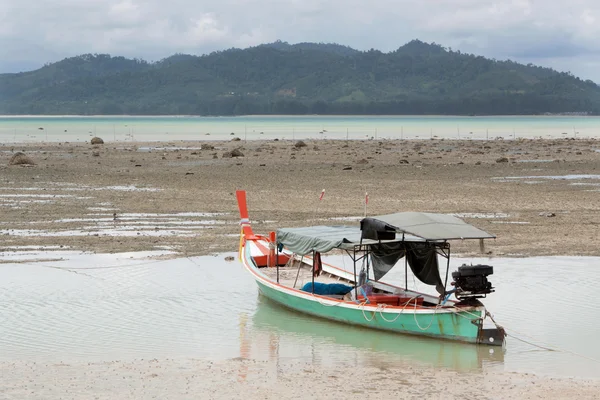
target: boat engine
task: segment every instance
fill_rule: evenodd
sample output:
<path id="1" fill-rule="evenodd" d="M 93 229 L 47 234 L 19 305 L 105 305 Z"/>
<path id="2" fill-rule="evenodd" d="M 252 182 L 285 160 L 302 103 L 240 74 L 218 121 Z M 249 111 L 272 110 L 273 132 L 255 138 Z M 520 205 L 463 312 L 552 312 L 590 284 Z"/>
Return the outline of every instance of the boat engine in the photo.
<path id="1" fill-rule="evenodd" d="M 464 264 L 458 268 L 458 270 L 452 273 L 453 282 L 451 283 L 455 288 L 455 294 L 457 299 L 477 298 L 484 298 L 488 294 L 494 292 L 491 282 L 488 281 L 487 276 L 493 274 L 493 267 L 488 265 L 468 265 Z"/>

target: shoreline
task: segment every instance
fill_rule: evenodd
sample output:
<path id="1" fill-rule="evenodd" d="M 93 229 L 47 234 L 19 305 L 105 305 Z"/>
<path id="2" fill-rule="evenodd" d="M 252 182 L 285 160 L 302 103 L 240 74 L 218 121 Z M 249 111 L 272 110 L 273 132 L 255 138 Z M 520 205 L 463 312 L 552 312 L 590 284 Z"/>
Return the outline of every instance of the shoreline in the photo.
<path id="1" fill-rule="evenodd" d="M 0 363 L 0 392 L 11 398 L 20 398 L 53 400 L 65 397 L 105 399 L 124 398 L 146 398 L 150 396 L 159 398 L 182 399 L 199 396 L 209 399 L 305 399 L 307 395 L 314 398 L 358 396 L 369 399 L 398 397 L 414 399 L 429 398 L 457 399 L 472 396 L 487 399 L 504 399 L 508 398 L 531 399 L 543 398 L 558 399 L 569 397 L 580 399 L 596 399 L 600 388 L 599 381 L 547 378 L 525 373 L 488 372 L 462 373 L 407 364 L 393 365 L 382 363 L 359 368 L 360 378 L 356 379 L 357 369 L 352 367 L 330 367 L 290 362 L 280 365 L 267 361 L 258 361 L 239 358 L 217 362 L 193 359 L 161 359 L 91 363 Z"/>

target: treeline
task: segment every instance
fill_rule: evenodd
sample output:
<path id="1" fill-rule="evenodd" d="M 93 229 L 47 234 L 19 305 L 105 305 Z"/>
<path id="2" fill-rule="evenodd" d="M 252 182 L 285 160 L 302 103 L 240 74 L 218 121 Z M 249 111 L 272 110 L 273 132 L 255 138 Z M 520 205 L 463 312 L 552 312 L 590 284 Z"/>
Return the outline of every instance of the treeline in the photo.
<path id="1" fill-rule="evenodd" d="M 436 44 L 413 41 L 390 53 L 373 50 L 362 52 L 336 44 L 304 43 L 291 45 L 282 41 L 242 50 L 232 49 L 201 56 L 178 54 L 155 63 L 103 55 L 86 55 L 70 58 L 30 72 L 0 75 L 0 114 L 130 114 L 151 115 L 185 114 L 194 115 L 306 114 L 415 114 L 492 115 L 576 112 L 600 113 L 600 90 L 595 83 L 547 68 L 489 59 L 453 51 Z"/>
<path id="2" fill-rule="evenodd" d="M 105 102 L 83 104 L 78 103 L 49 104 L 44 102 L 6 107 L 6 115 L 173 115 L 195 115 L 218 116 L 249 115 L 534 115 L 542 113 L 577 113 L 584 109 L 589 115 L 600 114 L 598 107 L 585 100 L 575 100 L 556 97 L 542 98 L 530 95 L 511 95 L 506 96 L 459 99 L 454 99 L 366 102 L 343 102 L 329 103 L 324 101 L 306 102 L 294 100 L 281 100 L 269 102 L 261 102 L 236 98 L 189 104 L 129 104 Z"/>

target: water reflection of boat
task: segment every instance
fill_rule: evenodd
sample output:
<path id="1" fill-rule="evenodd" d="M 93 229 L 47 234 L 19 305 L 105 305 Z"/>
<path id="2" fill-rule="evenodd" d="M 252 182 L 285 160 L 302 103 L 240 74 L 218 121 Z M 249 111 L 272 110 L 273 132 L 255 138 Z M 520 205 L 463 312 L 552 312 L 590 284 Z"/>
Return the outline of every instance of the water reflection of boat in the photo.
<path id="1" fill-rule="evenodd" d="M 453 282 L 449 282 L 450 240 L 479 239 L 482 247 L 484 239 L 496 237 L 453 216 L 441 214 L 406 212 L 361 219 L 360 226 L 314 226 L 299 228 L 282 228 L 265 236 L 254 234 L 248 216 L 245 191 L 236 191 L 242 226 L 239 250 L 240 261 L 253 276 L 261 292 L 269 298 L 291 309 L 315 316 L 352 325 L 412 335 L 494 346 L 504 346 L 506 334 L 480 301 L 495 290 L 486 277 L 494 272 L 489 265 L 464 265 L 451 275 Z M 333 251 L 342 251 L 352 260 L 353 272 L 321 261 L 321 255 Z M 403 259 L 406 284 L 402 287 L 381 281 L 383 277 Z M 409 268 L 420 282 L 436 287 L 439 296 L 409 290 L 407 280 Z M 438 257 L 446 260 L 445 281 L 440 274 Z M 449 299 L 454 294 L 457 300 Z"/>
<path id="2" fill-rule="evenodd" d="M 504 363 L 504 351 L 484 346 L 476 346 L 450 341 L 439 341 L 410 336 L 399 337 L 393 333 L 354 326 L 349 326 L 326 320 L 316 320 L 304 314 L 293 312 L 261 295 L 258 302 L 257 309 L 252 317 L 252 343 L 245 343 L 249 346 L 264 348 L 268 345 L 271 360 L 279 357 L 272 352 L 273 347 L 287 358 L 311 358 L 310 362 L 315 362 L 313 353 L 323 353 L 317 358 L 323 362 L 327 356 L 344 364 L 353 363 L 365 365 L 380 366 L 387 361 L 401 360 L 414 361 L 428 365 L 459 370 L 480 370 L 484 365 Z M 307 355 L 307 348 L 312 348 Z"/>

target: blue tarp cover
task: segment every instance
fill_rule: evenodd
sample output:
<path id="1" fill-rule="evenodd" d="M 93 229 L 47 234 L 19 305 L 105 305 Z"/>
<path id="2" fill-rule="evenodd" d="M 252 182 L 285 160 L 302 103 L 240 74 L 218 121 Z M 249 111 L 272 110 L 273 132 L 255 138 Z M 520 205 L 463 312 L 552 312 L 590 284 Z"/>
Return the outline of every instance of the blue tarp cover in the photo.
<path id="1" fill-rule="evenodd" d="M 344 295 L 350 292 L 354 288 L 347 285 L 335 283 L 327 284 L 316 282 L 314 284 L 314 293 L 321 295 Z M 312 287 L 314 283 L 310 282 L 304 285 L 300 290 L 311 293 L 313 292 Z"/>

